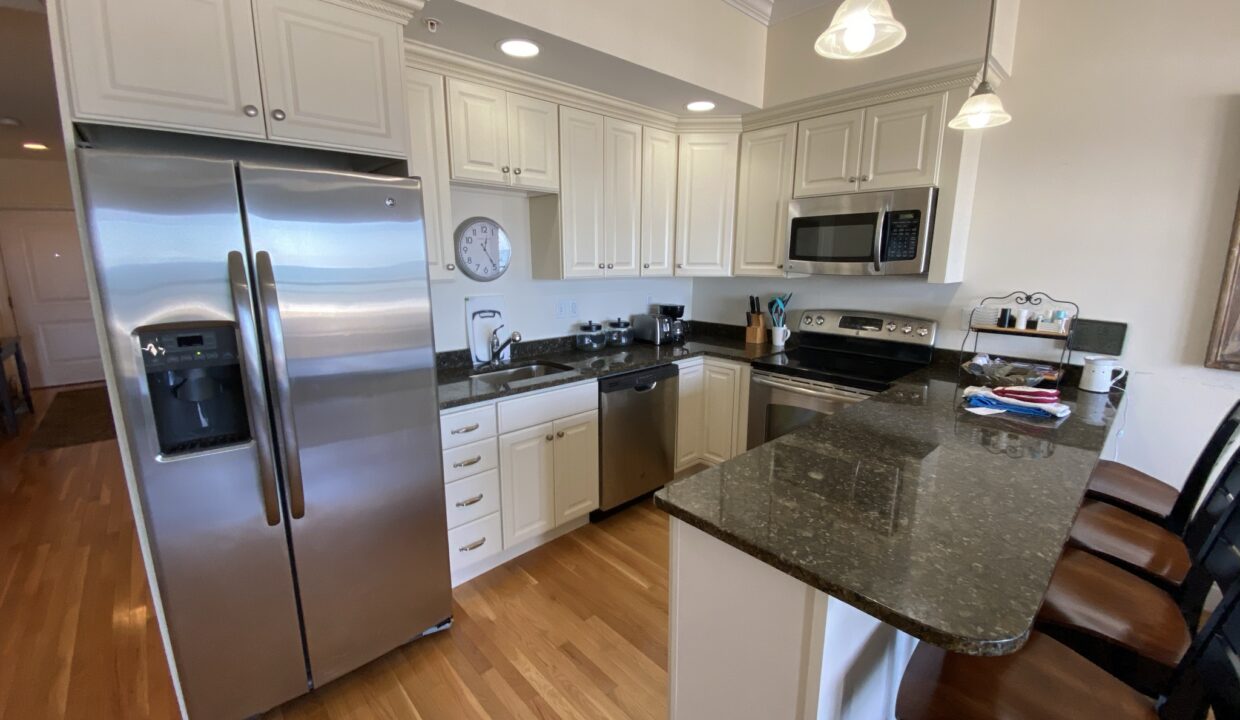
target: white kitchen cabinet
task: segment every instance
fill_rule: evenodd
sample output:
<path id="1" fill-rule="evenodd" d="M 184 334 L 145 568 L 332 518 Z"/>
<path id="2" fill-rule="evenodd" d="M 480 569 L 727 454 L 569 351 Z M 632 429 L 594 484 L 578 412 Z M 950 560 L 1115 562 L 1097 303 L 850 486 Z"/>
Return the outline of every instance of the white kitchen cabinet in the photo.
<path id="1" fill-rule="evenodd" d="M 592 411 L 555 421 L 553 425 L 555 433 L 554 450 L 554 504 L 557 525 L 573 520 L 597 509 L 599 505 L 599 432 L 598 411 Z"/>
<path id="2" fill-rule="evenodd" d="M 561 273 L 564 278 L 604 277 L 605 273 L 604 197 L 605 193 L 604 148 L 604 116 L 567 107 L 560 107 L 561 145 L 560 152 L 562 187 L 560 195 L 560 233 L 558 238 L 548 237 L 549 242 L 559 242 L 562 261 Z"/>
<path id="3" fill-rule="evenodd" d="M 737 451 L 736 439 L 739 416 L 741 412 L 741 366 L 734 363 L 716 361 L 709 357 L 703 366 L 703 412 L 701 450 L 701 458 L 712 464 L 721 463 L 733 457 Z"/>
<path id="4" fill-rule="evenodd" d="M 641 235 L 642 127 L 636 124 L 605 117 L 603 134 L 604 144 L 603 150 L 604 246 L 607 277 L 635 277 L 640 275 Z"/>
<path id="5" fill-rule="evenodd" d="M 788 232 L 788 210 L 792 196 L 793 172 L 797 134 L 797 125 L 790 124 L 744 133 L 741 137 L 737 208 L 736 246 L 733 270 L 736 276 L 783 276 Z"/>
<path id="6" fill-rule="evenodd" d="M 738 145 L 739 135 L 734 133 L 690 133 L 681 135 L 679 139 L 676 225 L 675 274 L 682 276 L 728 276 L 731 271 L 736 191 Z"/>
<path id="7" fill-rule="evenodd" d="M 865 109 L 858 109 L 799 122 L 797 128 L 797 153 L 794 190 L 794 197 L 814 196 L 855 191 L 859 183 L 862 137 L 865 125 Z"/>
<path id="8" fill-rule="evenodd" d="M 703 392 L 704 366 L 701 357 L 675 363 L 679 366 L 677 427 L 675 446 L 675 469 L 677 473 L 698 463 L 701 455 L 703 432 L 702 424 L 704 405 Z"/>
<path id="9" fill-rule="evenodd" d="M 326 2 L 308 3 L 304 0 L 253 0 L 269 139 L 403 156 L 407 143 L 405 102 L 402 84 L 403 52 L 403 32 L 400 24 Z"/>
<path id="10" fill-rule="evenodd" d="M 409 174 L 421 178 L 428 272 L 431 280 L 453 279 L 455 270 L 455 260 L 449 179 L 450 173 L 445 101 L 445 82 L 443 76 L 414 68 L 406 68 L 406 95 L 410 141 L 408 158 Z"/>
<path id="11" fill-rule="evenodd" d="M 451 178 L 457 180 L 554 192 L 560 187 L 559 149 L 558 145 L 559 125 L 555 104 L 475 83 L 448 78 L 449 137 L 451 150 Z"/>
<path id="12" fill-rule="evenodd" d="M 879 190 L 891 188 L 935 184 L 942 145 L 946 94 L 938 93 L 874 106 L 866 109 L 864 138 L 862 143 L 860 190 Z"/>
<path id="13" fill-rule="evenodd" d="M 642 135 L 641 192 L 641 275 L 645 277 L 667 277 L 673 274 L 675 236 L 677 164 L 678 149 L 676 134 L 656 129 L 645 127 Z"/>
<path id="14" fill-rule="evenodd" d="M 555 439 L 553 423 L 545 423 L 502 435 L 499 440 L 501 491 L 501 506 L 504 546 L 508 547 L 536 537 L 554 528 L 557 523 L 555 503 Z"/>
<path id="15" fill-rule="evenodd" d="M 178 130 L 260 138 L 266 137 L 251 0 L 95 0 L 88 2 L 66 0 L 58 3 L 73 119 L 163 127 Z"/>

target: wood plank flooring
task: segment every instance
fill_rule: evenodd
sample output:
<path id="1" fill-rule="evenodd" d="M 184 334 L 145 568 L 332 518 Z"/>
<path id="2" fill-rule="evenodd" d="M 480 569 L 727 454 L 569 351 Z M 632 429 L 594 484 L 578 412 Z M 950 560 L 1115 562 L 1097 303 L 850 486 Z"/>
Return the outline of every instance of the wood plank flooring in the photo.
<path id="1" fill-rule="evenodd" d="M 547 720 L 614 718 L 661 719 L 667 717 L 667 517 L 647 503 L 573 532 L 455 590 L 454 627 L 399 649 L 338 680 L 267 714 L 273 720 L 513 718 Z M 34 420 L 26 416 L 17 439 L 0 439 L 0 720 L 39 718 L 173 718 L 178 713 L 149 597 L 115 441 L 25 455 Z M 36 393 L 36 406 L 45 411 L 53 392 Z"/>

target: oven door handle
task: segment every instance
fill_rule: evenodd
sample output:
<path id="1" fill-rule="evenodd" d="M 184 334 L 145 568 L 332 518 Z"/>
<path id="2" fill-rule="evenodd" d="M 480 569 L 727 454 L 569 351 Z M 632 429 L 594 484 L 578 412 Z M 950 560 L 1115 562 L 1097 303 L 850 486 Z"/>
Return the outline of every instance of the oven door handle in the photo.
<path id="1" fill-rule="evenodd" d="M 883 234 L 887 212 L 886 208 L 878 210 L 878 214 L 873 241 L 873 268 L 876 274 L 882 274 L 883 270 L 881 255 L 883 242 Z"/>
<path id="2" fill-rule="evenodd" d="M 866 399 L 867 395 L 860 393 L 851 393 L 844 391 L 821 391 L 794 385 L 780 383 L 757 377 L 751 377 L 751 382 L 796 394 L 822 399 L 852 401 L 858 401 Z"/>

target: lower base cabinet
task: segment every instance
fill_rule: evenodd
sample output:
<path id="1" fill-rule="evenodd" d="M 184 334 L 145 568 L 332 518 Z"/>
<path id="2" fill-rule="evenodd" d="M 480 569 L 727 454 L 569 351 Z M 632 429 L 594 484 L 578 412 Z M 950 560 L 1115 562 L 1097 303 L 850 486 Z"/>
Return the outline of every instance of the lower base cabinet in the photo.
<path id="1" fill-rule="evenodd" d="M 534 538 L 562 524 L 587 514 L 598 507 L 598 412 L 591 411 L 501 435 L 499 442 L 502 512 L 506 547 Z"/>
<path id="2" fill-rule="evenodd" d="M 676 472 L 700 463 L 719 464 L 743 452 L 746 446 L 749 365 L 712 357 L 679 360 L 680 377 L 676 448 Z"/>

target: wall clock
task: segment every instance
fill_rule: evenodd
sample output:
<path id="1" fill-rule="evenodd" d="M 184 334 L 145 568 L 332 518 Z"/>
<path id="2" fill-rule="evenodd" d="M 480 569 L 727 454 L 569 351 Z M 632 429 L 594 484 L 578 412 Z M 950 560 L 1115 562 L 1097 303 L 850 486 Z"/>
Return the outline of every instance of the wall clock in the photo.
<path id="1" fill-rule="evenodd" d="M 457 228 L 454 234 L 455 252 L 458 266 L 465 275 L 477 281 L 492 281 L 503 275 L 508 269 L 511 259 L 511 244 L 505 231 L 496 221 L 485 217 L 472 217 L 463 221 Z"/>

